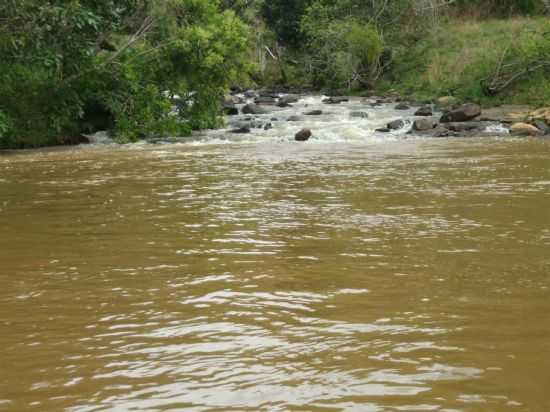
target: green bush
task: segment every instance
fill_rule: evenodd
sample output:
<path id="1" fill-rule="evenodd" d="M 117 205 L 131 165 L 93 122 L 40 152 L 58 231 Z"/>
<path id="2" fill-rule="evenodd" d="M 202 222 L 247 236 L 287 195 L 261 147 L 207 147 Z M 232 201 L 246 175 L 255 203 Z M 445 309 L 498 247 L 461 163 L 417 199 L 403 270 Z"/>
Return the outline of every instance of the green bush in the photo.
<path id="1" fill-rule="evenodd" d="M 373 72 L 376 63 L 384 48 L 383 40 L 375 27 L 352 18 L 332 20 L 329 11 L 320 3 L 314 3 L 309 9 L 302 22 L 302 30 L 309 40 L 306 53 L 309 64 L 309 75 L 313 84 L 320 87 L 339 88 L 345 87 L 349 88 L 366 83 Z"/>

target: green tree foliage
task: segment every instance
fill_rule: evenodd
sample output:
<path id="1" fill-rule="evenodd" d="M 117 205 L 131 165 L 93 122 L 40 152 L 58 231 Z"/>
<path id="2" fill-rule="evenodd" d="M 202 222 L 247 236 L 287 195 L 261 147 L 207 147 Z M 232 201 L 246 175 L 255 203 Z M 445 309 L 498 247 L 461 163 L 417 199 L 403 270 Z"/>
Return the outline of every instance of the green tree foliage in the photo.
<path id="1" fill-rule="evenodd" d="M 274 31 L 277 35 L 278 39 L 283 45 L 295 48 L 300 47 L 303 43 L 303 37 L 300 26 L 302 18 L 305 14 L 307 7 L 311 4 L 311 0 L 266 0 L 263 4 L 261 11 L 263 17 L 268 27 Z"/>
<path id="2" fill-rule="evenodd" d="M 365 85 L 377 71 L 379 58 L 384 50 L 384 42 L 381 32 L 381 17 L 390 10 L 374 8 L 357 0 L 346 0 L 336 3 L 320 0 L 316 0 L 307 10 L 302 22 L 301 29 L 307 40 L 305 47 L 307 55 L 307 65 L 313 84 L 331 88 L 352 87 L 358 85 Z"/>
<path id="3" fill-rule="evenodd" d="M 84 130 L 92 129 L 94 115 L 101 114 L 121 141 L 130 141 L 150 135 L 187 134 L 193 129 L 212 127 L 219 123 L 220 102 L 227 87 L 247 71 L 246 57 L 248 36 L 247 27 L 230 10 L 222 11 L 216 0 L 165 0 L 159 1 L 137 0 L 84 0 L 76 1 L 48 0 L 39 2 L 31 0 L 11 0 L 0 5 L 0 52 L 3 58 L 0 62 L 0 147 L 28 147 L 67 142 Z M 173 96 L 178 96 L 179 109 L 176 114 L 172 109 Z"/>

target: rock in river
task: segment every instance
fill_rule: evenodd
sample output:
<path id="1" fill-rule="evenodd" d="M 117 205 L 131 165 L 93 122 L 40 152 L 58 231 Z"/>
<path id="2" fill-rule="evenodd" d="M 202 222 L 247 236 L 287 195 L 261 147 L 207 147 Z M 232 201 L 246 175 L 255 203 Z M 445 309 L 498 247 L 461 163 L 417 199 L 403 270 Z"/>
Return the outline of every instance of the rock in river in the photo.
<path id="1" fill-rule="evenodd" d="M 465 104 L 443 115 L 440 121 L 441 123 L 458 122 L 462 122 L 467 121 L 473 119 L 481 114 L 481 109 L 480 105 L 468 103 L 470 104 Z"/>
<path id="2" fill-rule="evenodd" d="M 420 108 L 415 112 L 414 116 L 431 116 L 433 115 L 433 111 L 431 107 L 429 106 L 425 106 Z"/>
<path id="3" fill-rule="evenodd" d="M 395 110 L 409 110 L 410 108 L 410 106 L 404 103 L 401 103 L 396 106 L 395 105 Z"/>
<path id="4" fill-rule="evenodd" d="M 290 94 L 288 95 L 283 96 L 279 99 L 278 106 L 281 107 L 286 107 L 293 103 L 297 103 L 299 100 L 299 96 Z"/>
<path id="5" fill-rule="evenodd" d="M 323 111 L 321 110 L 314 110 L 304 113 L 304 115 L 309 116 L 319 116 L 323 114 Z"/>
<path id="6" fill-rule="evenodd" d="M 277 99 L 273 97 L 265 96 L 260 96 L 254 100 L 255 104 L 260 105 L 274 105 L 277 103 Z"/>
<path id="7" fill-rule="evenodd" d="M 445 123 L 444 126 L 448 129 L 452 131 L 458 132 L 475 131 L 473 130 L 481 131 L 485 130 L 491 123 L 489 122 L 467 121 L 469 122 L 455 122 Z"/>
<path id="8" fill-rule="evenodd" d="M 529 119 L 532 121 L 536 121 L 536 120 L 545 122 L 547 124 L 546 125 L 550 126 L 550 107 L 546 107 L 546 108 L 539 109 L 530 113 L 529 114 Z"/>
<path id="9" fill-rule="evenodd" d="M 323 100 L 322 102 L 326 104 L 338 104 L 349 101 L 349 98 L 345 97 L 330 97 L 328 98 Z"/>
<path id="10" fill-rule="evenodd" d="M 403 128 L 405 125 L 405 121 L 401 120 L 396 120 L 387 124 L 387 129 L 392 130 L 397 130 Z"/>
<path id="11" fill-rule="evenodd" d="M 353 118 L 358 118 L 367 119 L 369 116 L 367 112 L 357 111 L 353 112 L 350 112 L 350 117 Z"/>
<path id="12" fill-rule="evenodd" d="M 541 136 L 545 133 L 533 125 L 526 123 L 516 123 L 514 124 L 513 124 L 510 130 L 513 135 L 518 136 Z"/>
<path id="13" fill-rule="evenodd" d="M 437 122 L 435 120 L 431 119 L 419 119 L 414 121 L 413 126 L 413 130 L 416 131 L 424 131 L 433 129 L 437 126 Z"/>
<path id="14" fill-rule="evenodd" d="M 303 120 L 302 117 L 295 115 L 290 116 L 287 120 L 289 122 L 298 122 Z"/>
<path id="15" fill-rule="evenodd" d="M 312 133 L 310 129 L 302 129 L 302 130 L 298 132 L 295 136 L 295 140 L 298 141 L 305 141 L 309 140 L 310 137 L 311 139 Z"/>
<path id="16" fill-rule="evenodd" d="M 242 113 L 245 114 L 266 114 L 267 112 L 266 110 L 256 105 L 251 103 L 246 105 L 242 108 Z"/>
<path id="17" fill-rule="evenodd" d="M 230 133 L 237 134 L 246 134 L 251 133 L 251 129 L 249 127 L 243 126 L 245 127 L 239 127 L 241 128 L 231 130 Z"/>

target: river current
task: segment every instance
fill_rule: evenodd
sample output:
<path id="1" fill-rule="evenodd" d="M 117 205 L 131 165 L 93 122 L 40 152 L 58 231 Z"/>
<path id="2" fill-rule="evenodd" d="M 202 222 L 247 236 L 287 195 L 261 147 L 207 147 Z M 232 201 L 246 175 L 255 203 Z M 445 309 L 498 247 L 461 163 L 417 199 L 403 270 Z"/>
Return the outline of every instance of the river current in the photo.
<path id="1" fill-rule="evenodd" d="M 330 114 L 294 123 L 275 121 L 273 129 L 240 136 L 221 131 L 207 133 L 186 144 L 98 145 L 0 154 L 0 411 L 350 411 L 354 412 L 407 411 L 550 411 L 550 144 L 549 140 L 504 138 L 435 139 L 376 134 L 372 130 L 398 115 L 388 107 L 368 109 L 370 119 L 349 119 L 346 112 L 359 109 L 354 102 L 326 109 Z M 315 138 L 304 144 L 291 139 L 301 127 L 311 127 Z"/>

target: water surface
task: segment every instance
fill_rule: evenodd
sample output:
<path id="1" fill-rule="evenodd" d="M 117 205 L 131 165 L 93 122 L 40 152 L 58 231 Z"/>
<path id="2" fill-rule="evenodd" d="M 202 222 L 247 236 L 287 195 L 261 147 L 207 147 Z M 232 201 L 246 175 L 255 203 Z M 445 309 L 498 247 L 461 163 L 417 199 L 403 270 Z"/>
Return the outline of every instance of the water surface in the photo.
<path id="1" fill-rule="evenodd" d="M 323 141 L 298 144 L 277 138 L 250 143 L 72 148 L 0 155 L 0 411 L 468 411 L 550 411 L 550 144 L 542 140 L 491 139 L 375 139 L 360 141 Z"/>

